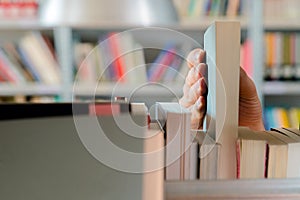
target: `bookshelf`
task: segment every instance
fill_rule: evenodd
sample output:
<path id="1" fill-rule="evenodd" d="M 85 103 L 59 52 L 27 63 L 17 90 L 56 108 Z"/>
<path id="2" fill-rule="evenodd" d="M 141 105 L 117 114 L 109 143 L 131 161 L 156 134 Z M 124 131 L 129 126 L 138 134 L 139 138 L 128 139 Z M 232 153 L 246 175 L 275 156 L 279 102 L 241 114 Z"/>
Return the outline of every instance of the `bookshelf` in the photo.
<path id="1" fill-rule="evenodd" d="M 73 34 L 75 33 L 80 35 L 87 40 L 91 39 L 95 41 L 99 34 L 111 31 L 121 31 L 133 28 L 138 28 L 142 27 L 134 24 L 94 22 L 74 24 L 65 24 L 57 26 L 42 23 L 37 19 L 33 20 L 17 20 L 0 21 L 0 34 L 6 39 L 12 37 L 18 39 L 19 35 L 10 36 L 15 31 L 24 33 L 32 30 L 44 32 L 51 35 L 54 39 L 57 56 L 58 61 L 62 70 L 63 81 L 60 85 L 54 86 L 39 84 L 18 85 L 6 84 L 0 84 L 0 96 L 13 95 L 51 95 L 60 96 L 62 101 L 70 101 L 73 96 L 73 65 L 72 52 Z M 289 22 L 272 20 L 262 21 L 262 12 L 263 4 L 259 1 L 253 1 L 249 14 L 251 21 L 243 17 L 230 18 L 240 20 L 244 31 L 248 31 L 253 40 L 254 49 L 258 49 L 254 53 L 254 67 L 253 78 L 256 84 L 262 100 L 267 99 L 271 101 L 279 96 L 300 96 L 299 87 L 299 82 L 264 82 L 262 70 L 264 65 L 263 50 L 263 32 L 266 30 L 291 31 L 289 30 L 300 31 L 300 25 L 295 21 Z M 268 191 L 274 195 L 286 195 L 299 190 L 299 180 L 259 180 L 255 181 L 225 181 L 205 182 L 201 181 L 193 182 L 166 182 L 166 194 L 168 199 L 181 199 L 175 194 L 184 195 L 196 195 L 192 197 L 198 197 L 207 192 L 215 192 L 219 187 L 221 191 L 230 191 L 236 195 L 237 191 L 236 188 L 241 188 L 241 192 L 251 194 L 259 190 L 259 194 Z M 225 17 L 208 17 L 203 19 L 184 20 L 175 25 L 165 25 L 164 27 L 182 32 L 190 36 L 201 43 L 202 34 L 211 22 L 216 19 L 228 19 Z M 95 90 L 89 85 L 78 85 L 74 91 L 76 96 L 87 96 L 94 94 L 101 96 L 109 96 L 114 87 L 114 84 L 108 83 L 104 83 Z M 170 94 L 166 93 L 165 89 L 153 85 L 146 88 L 138 94 L 140 99 L 145 99 L 145 97 L 162 97 L 169 98 Z M 116 94 L 122 96 L 127 95 L 135 89 L 137 85 L 123 85 L 117 89 Z M 178 96 L 182 95 L 181 86 L 170 83 L 165 85 Z M 285 103 L 289 101 L 289 98 L 285 98 L 279 103 Z M 144 41 L 146 43 L 153 42 L 149 39 Z M 208 188 L 213 189 L 213 191 L 207 190 Z"/>
<path id="2" fill-rule="evenodd" d="M 130 29 L 143 28 L 143 26 L 132 23 L 125 23 L 118 21 L 111 22 L 102 20 L 81 21 L 77 23 L 73 23 L 51 24 L 38 18 L 28 19 L 9 19 L 0 21 L 0 42 L 8 40 L 14 40 L 19 38 L 25 33 L 29 31 L 38 31 L 50 36 L 54 42 L 58 61 L 62 71 L 62 83 L 56 86 L 50 86 L 48 91 L 47 85 L 29 84 L 26 86 L 20 86 L 11 84 L 1 84 L 3 88 L 0 96 L 5 96 L 7 90 L 8 95 L 18 94 L 31 95 L 47 95 L 51 94 L 60 96 L 61 101 L 70 101 L 74 95 L 87 97 L 93 89 L 87 85 L 77 86 L 79 87 L 75 94 L 72 93 L 73 83 L 73 52 L 71 51 L 73 43 L 74 35 L 78 35 L 84 40 L 90 42 L 96 42 L 100 36 L 110 32 L 121 32 Z M 255 83 L 261 100 L 264 106 L 273 105 L 272 100 L 283 105 L 293 106 L 289 100 L 289 96 L 299 96 L 299 85 L 298 81 L 266 81 L 263 79 L 265 58 L 264 56 L 264 32 L 271 32 L 298 33 L 300 29 L 300 25 L 296 19 L 289 16 L 285 17 L 275 16 L 264 16 L 266 6 L 270 6 L 267 0 L 264 2 L 247 2 L 247 8 L 246 15 L 229 17 L 223 16 L 211 16 L 203 15 L 186 17 L 188 16 L 181 17 L 178 23 L 163 24 L 161 27 L 176 31 L 185 34 L 201 44 L 203 44 L 203 34 L 206 29 L 213 20 L 223 20 L 230 19 L 240 21 L 243 34 L 252 39 L 254 52 L 253 50 L 253 67 L 252 77 Z M 161 44 L 167 37 L 161 37 L 154 39 L 150 39 L 146 31 L 145 35 L 137 36 L 138 42 L 146 46 L 154 42 L 154 41 Z M 96 96 L 105 96 L 109 94 L 109 90 L 114 87 L 114 84 L 104 83 L 96 91 Z M 128 91 L 132 90 L 135 86 L 130 85 L 123 85 L 118 91 L 118 95 L 128 94 Z M 171 90 L 175 92 L 176 96 L 181 96 L 182 92 L 180 88 L 180 83 L 175 85 L 170 83 L 165 85 L 168 87 L 172 85 Z M 149 87 L 144 91 L 146 96 L 154 94 L 156 87 Z M 280 102 L 273 100 L 279 96 L 285 96 L 286 101 L 283 97 L 279 97 L 285 101 Z M 157 94 L 163 95 L 161 91 Z"/>
<path id="3" fill-rule="evenodd" d="M 280 0 L 276 1 L 264 0 L 263 17 L 263 45 L 260 47 L 265 50 L 261 51 L 264 55 L 262 68 L 264 69 L 263 75 L 266 71 L 267 65 L 270 66 L 270 61 L 276 64 L 281 63 L 274 69 L 271 64 L 271 69 L 275 70 L 275 77 L 263 80 L 261 91 L 263 95 L 263 106 L 268 109 L 273 109 L 282 108 L 288 111 L 289 109 L 299 108 L 299 82 L 297 69 L 299 66 L 298 55 L 299 43 L 297 43 L 299 35 L 300 27 L 298 18 L 300 13 L 296 9 L 299 5 L 299 1 L 290 0 L 288 1 L 284 1 Z M 270 58 L 270 54 L 271 46 L 272 46 L 277 55 L 286 52 L 285 56 L 276 56 L 273 61 Z M 288 67 L 289 65 L 291 70 L 291 74 L 283 68 Z M 271 43 L 269 46 L 267 42 L 268 38 Z M 290 116 L 288 121 L 293 121 Z M 275 37 L 275 44 L 274 42 L 274 38 L 271 37 Z M 282 127 L 282 124 L 278 125 Z M 299 124 L 299 119 L 297 119 Z M 264 77 L 266 77 L 265 73 Z"/>
<path id="4" fill-rule="evenodd" d="M 117 21 L 111 22 L 107 22 L 104 20 L 79 21 L 78 23 L 74 23 L 62 22 L 62 24 L 49 23 L 38 18 L 30 19 L 12 19 L 2 20 L 0 23 L 0 35 L 2 35 L 5 40 L 8 38 L 14 40 L 22 36 L 18 35 L 9 35 L 14 32 L 26 33 L 28 31 L 38 31 L 50 35 L 55 45 L 55 49 L 57 56 L 57 60 L 61 68 L 62 81 L 59 85 L 53 86 L 49 86 L 49 91 L 46 86 L 48 85 L 36 83 L 19 86 L 20 85 L 8 84 L 2 84 L 3 90 L 1 93 L 2 96 L 15 94 L 22 95 L 56 95 L 60 96 L 61 101 L 69 101 L 72 99 L 73 95 L 80 96 L 88 96 L 94 89 L 85 84 L 81 85 L 78 85 L 75 94 L 72 93 L 73 89 L 73 55 L 72 48 L 74 35 L 79 35 L 84 40 L 96 42 L 99 36 L 114 31 L 119 32 L 130 29 L 139 28 L 143 28 L 143 26 L 132 23 L 125 23 Z M 219 17 L 213 16 L 202 16 L 197 18 L 180 20 L 177 24 L 165 24 L 161 27 L 181 32 L 187 35 L 199 43 L 200 45 L 203 44 L 202 39 L 202 34 L 212 21 L 217 19 L 224 20 L 228 18 L 224 16 Z M 157 89 L 157 86 L 148 86 L 143 92 L 145 96 L 168 96 L 164 93 L 164 89 Z M 95 91 L 97 96 L 104 96 L 108 95 L 110 90 L 114 87 L 114 84 L 104 83 Z M 182 95 L 181 84 L 167 83 L 164 86 L 167 87 L 178 97 Z M 128 94 L 136 85 L 125 84 L 118 90 L 117 94 L 122 96 Z M 235 16 L 230 19 L 232 19 L 241 21 L 243 30 L 247 31 L 247 17 Z M 144 45 L 150 44 L 155 40 L 146 38 L 147 36 L 138 36 L 137 40 Z M 47 8 L 43 7 L 48 3 L 42 3 L 41 11 L 43 11 Z M 159 43 L 164 40 L 167 36 L 164 38 L 157 38 L 158 42 Z M 173 100 L 173 97 L 168 100 Z"/>
<path id="5" fill-rule="evenodd" d="M 263 93 L 266 95 L 276 95 L 280 96 L 283 95 L 287 96 L 300 95 L 300 89 L 299 91 L 300 86 L 300 82 L 294 81 L 284 81 L 286 82 L 280 81 L 268 81 L 264 83 L 263 88 Z"/>
<path id="6" fill-rule="evenodd" d="M 25 85 L 20 85 L 2 84 L 0 86 L 0 96 L 6 96 L 23 95 L 34 96 L 45 95 L 49 95 L 58 96 L 61 94 L 62 90 L 60 86 L 52 86 L 41 84 L 29 83 Z"/>

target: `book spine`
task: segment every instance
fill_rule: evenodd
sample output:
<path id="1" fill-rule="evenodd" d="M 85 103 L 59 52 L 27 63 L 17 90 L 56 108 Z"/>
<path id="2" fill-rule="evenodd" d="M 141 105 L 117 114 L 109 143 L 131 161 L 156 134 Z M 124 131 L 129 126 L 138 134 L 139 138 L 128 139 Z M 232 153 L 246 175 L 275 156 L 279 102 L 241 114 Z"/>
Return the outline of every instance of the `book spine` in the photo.
<path id="1" fill-rule="evenodd" d="M 121 54 L 120 56 L 120 44 L 121 42 L 119 37 L 118 34 L 113 32 L 109 34 L 108 39 L 110 47 L 111 53 L 113 59 L 112 62 L 113 62 L 114 74 L 117 81 L 121 81 L 124 82 L 124 67 L 125 69 L 124 62 L 122 56 Z"/>
<path id="2" fill-rule="evenodd" d="M 33 64 L 28 56 L 26 52 L 23 48 L 24 47 L 19 46 L 17 49 L 21 59 L 23 63 L 27 70 L 33 78 L 33 80 L 38 82 L 42 82 L 42 80 L 37 70 L 34 68 Z"/>
<path id="3" fill-rule="evenodd" d="M 9 58 L 5 52 L 1 47 L 0 49 L 0 60 L 1 58 L 3 63 L 6 67 L 7 65 L 7 70 L 11 71 L 11 75 L 12 73 L 15 78 L 13 81 L 13 82 L 20 83 L 25 83 L 26 81 L 25 77 L 24 76 L 21 71 L 20 72 L 16 65 L 10 61 Z"/>
<path id="4" fill-rule="evenodd" d="M 163 77 L 164 73 L 168 67 L 169 67 L 175 56 L 175 50 L 176 50 L 173 44 L 167 44 L 167 46 L 160 52 L 158 56 L 155 60 L 150 67 L 148 71 L 148 80 L 151 81 L 158 81 Z"/>

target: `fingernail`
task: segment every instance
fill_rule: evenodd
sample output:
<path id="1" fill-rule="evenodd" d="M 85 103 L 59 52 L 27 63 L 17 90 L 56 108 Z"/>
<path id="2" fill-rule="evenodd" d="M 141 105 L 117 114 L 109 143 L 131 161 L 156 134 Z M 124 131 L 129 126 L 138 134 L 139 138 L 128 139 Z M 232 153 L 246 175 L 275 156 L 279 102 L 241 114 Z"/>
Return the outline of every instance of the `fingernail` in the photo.
<path id="1" fill-rule="evenodd" d="M 204 77 L 208 76 L 207 75 L 207 65 L 203 63 L 202 62 L 199 66 L 199 73 Z"/>
<path id="2" fill-rule="evenodd" d="M 199 62 L 200 56 L 200 52 L 198 51 L 197 50 L 194 54 L 194 61 L 195 63 L 199 63 L 200 61 Z"/>
<path id="3" fill-rule="evenodd" d="M 201 78 L 202 77 L 206 75 L 205 71 L 206 73 L 206 65 L 203 63 L 198 64 L 195 68 L 196 72 L 196 73 L 200 74 Z"/>
<path id="4" fill-rule="evenodd" d="M 196 65 L 195 70 L 197 74 L 201 73 L 201 64 L 197 64 L 199 65 Z"/>

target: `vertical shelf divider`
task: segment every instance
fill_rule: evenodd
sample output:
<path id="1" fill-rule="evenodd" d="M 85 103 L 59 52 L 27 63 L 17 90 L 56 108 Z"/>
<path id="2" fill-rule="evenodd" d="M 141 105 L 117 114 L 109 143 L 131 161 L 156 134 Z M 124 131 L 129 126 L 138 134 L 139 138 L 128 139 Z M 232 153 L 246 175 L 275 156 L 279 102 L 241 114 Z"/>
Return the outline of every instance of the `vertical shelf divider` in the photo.
<path id="1" fill-rule="evenodd" d="M 259 97 L 262 104 L 263 105 L 263 88 L 264 60 L 264 53 L 263 42 L 264 42 L 263 38 L 264 30 L 263 23 L 264 19 L 263 10 L 263 1 L 250 1 L 249 4 L 250 7 L 249 12 L 249 33 L 251 40 L 253 43 L 253 53 L 252 51 L 253 59 L 253 79 L 256 86 Z"/>
<path id="2" fill-rule="evenodd" d="M 73 59 L 72 54 L 73 56 L 72 47 L 72 29 L 69 27 L 66 26 L 62 27 L 58 27 L 54 29 L 54 33 L 55 43 L 58 59 L 61 69 L 62 80 L 61 101 L 65 102 L 67 101 L 71 101 L 72 99 L 73 73 L 73 66 L 72 61 Z"/>

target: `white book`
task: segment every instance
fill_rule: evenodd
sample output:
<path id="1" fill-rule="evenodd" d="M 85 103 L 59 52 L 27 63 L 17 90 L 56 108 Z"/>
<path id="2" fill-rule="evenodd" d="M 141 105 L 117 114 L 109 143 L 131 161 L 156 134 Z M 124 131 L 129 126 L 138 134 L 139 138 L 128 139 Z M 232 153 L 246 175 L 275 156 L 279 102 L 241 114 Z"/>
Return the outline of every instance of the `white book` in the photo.
<path id="1" fill-rule="evenodd" d="M 216 21 L 207 29 L 204 35 L 204 48 L 206 52 L 206 60 L 208 67 L 208 87 L 207 106 L 206 125 L 207 133 L 214 141 L 214 143 L 219 145 L 212 146 L 211 142 L 208 141 L 207 148 L 205 142 L 200 149 L 200 157 L 203 158 L 206 156 L 215 156 L 214 153 L 210 154 L 205 149 L 214 151 L 215 147 L 219 146 L 215 152 L 219 152 L 217 158 L 209 159 L 202 159 L 202 161 L 211 161 L 216 163 L 206 164 L 209 165 L 217 166 L 215 169 L 208 168 L 206 174 L 214 174 L 214 177 L 210 177 L 209 179 L 232 179 L 236 178 L 236 153 L 235 144 L 238 134 L 238 114 L 239 96 L 240 42 L 240 23 L 235 21 Z M 202 166 L 204 163 L 200 161 Z"/>
<path id="2" fill-rule="evenodd" d="M 96 56 L 94 50 L 94 45 L 91 43 L 79 43 L 74 46 L 74 57 L 77 69 L 76 80 L 80 81 L 82 83 L 88 83 L 92 84 L 96 82 L 97 78 L 97 71 Z"/>
<path id="3" fill-rule="evenodd" d="M 131 82 L 136 83 L 141 83 L 139 84 L 147 83 L 147 79 L 146 64 L 145 60 L 143 47 L 140 44 L 136 43 L 134 47 L 133 54 L 134 62 L 134 66 L 130 69 L 133 70 L 134 78 L 136 79 L 132 80 L 131 81 Z"/>
<path id="4" fill-rule="evenodd" d="M 144 168 L 145 172 L 143 178 L 143 200 L 154 200 L 152 199 L 163 200 L 164 198 L 164 141 L 164 133 L 160 126 L 158 122 L 153 122 L 149 124 L 149 125 L 144 142 Z"/>
<path id="5" fill-rule="evenodd" d="M 193 138 L 190 131 L 191 115 L 190 111 L 185 108 L 181 107 L 179 103 L 168 103 L 158 102 L 156 105 L 156 118 L 160 123 L 162 127 L 165 127 L 166 133 L 165 152 L 166 176 L 166 180 L 188 180 L 196 174 L 192 172 L 192 176 L 190 170 L 195 168 L 191 166 L 191 163 L 198 163 L 191 160 L 195 152 L 191 151 L 196 149 L 193 146 Z"/>
<path id="6" fill-rule="evenodd" d="M 287 163 L 286 170 L 286 177 L 289 178 L 299 178 L 300 176 L 300 161 L 299 157 L 300 147 L 300 136 L 299 138 L 292 136 L 293 135 L 289 133 L 289 131 L 282 133 L 284 132 L 280 132 L 284 129 L 276 129 L 276 131 L 269 131 L 268 133 L 287 144 L 287 157 L 285 157 L 279 158 L 283 160 L 280 162 L 285 162 Z"/>
<path id="7" fill-rule="evenodd" d="M 32 63 L 42 80 L 45 84 L 59 84 L 61 81 L 59 65 L 53 57 L 49 49 L 43 39 L 40 33 L 35 32 L 31 32 L 21 39 L 20 43 L 19 44 L 21 48 L 25 51 L 28 58 Z"/>
<path id="8" fill-rule="evenodd" d="M 143 47 L 135 41 L 131 33 L 125 31 L 116 35 L 116 37 L 120 44 L 120 50 L 119 48 L 120 57 L 124 62 L 124 80 L 128 83 L 132 84 L 141 83 L 145 83 L 147 82 L 146 73 L 146 66 L 144 56 Z"/>

